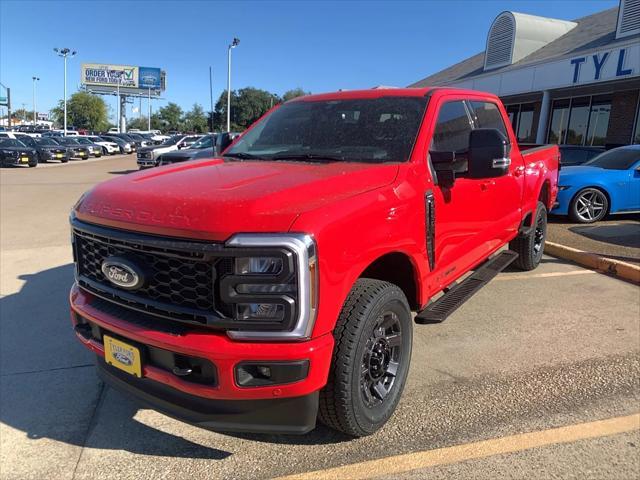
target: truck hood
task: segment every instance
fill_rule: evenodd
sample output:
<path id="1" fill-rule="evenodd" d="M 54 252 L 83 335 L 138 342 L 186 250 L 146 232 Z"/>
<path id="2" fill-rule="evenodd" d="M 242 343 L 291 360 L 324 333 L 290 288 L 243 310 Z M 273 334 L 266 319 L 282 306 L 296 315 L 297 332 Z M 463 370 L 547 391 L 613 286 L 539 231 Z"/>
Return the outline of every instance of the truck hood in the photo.
<path id="1" fill-rule="evenodd" d="M 395 164 L 377 165 L 339 162 L 324 164 L 264 161 L 224 161 L 220 159 L 207 159 L 167 166 L 134 173 L 99 184 L 86 194 L 76 206 L 75 213 L 79 220 L 143 232 L 198 239 L 225 240 L 237 232 L 284 232 L 289 230 L 297 216 L 304 212 L 390 184 L 396 178 L 399 166 Z"/>
<path id="2" fill-rule="evenodd" d="M 173 145 L 169 146 L 161 146 L 155 145 L 157 146 L 147 146 L 139 148 L 138 151 L 140 153 L 153 152 L 157 154 L 160 154 L 171 151 L 178 150 L 177 146 Z"/>

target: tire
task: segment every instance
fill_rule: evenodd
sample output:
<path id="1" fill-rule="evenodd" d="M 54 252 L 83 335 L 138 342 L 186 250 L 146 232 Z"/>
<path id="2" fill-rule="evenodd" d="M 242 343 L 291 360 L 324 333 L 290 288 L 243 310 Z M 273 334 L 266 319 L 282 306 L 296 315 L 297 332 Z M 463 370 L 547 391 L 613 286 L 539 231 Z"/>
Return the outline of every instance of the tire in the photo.
<path id="1" fill-rule="evenodd" d="M 30 168 L 34 168 L 37 167 L 38 163 L 38 159 L 36 158 L 35 157 L 34 161 L 28 163 L 28 167 Z"/>
<path id="2" fill-rule="evenodd" d="M 62 158 L 61 163 L 68 163 L 69 161 L 69 159 L 67 158 L 63 159 Z"/>
<path id="3" fill-rule="evenodd" d="M 519 236 L 510 242 L 509 248 L 519 254 L 518 258 L 514 261 L 514 265 L 521 270 L 528 271 L 535 269 L 539 264 L 542 258 L 546 239 L 547 227 L 547 213 L 545 205 L 540 200 L 537 204 L 535 216 L 532 223 L 533 227 L 529 234 Z"/>
<path id="4" fill-rule="evenodd" d="M 329 427 L 355 437 L 370 435 L 382 427 L 389 419 L 395 410 L 401 396 L 407 377 L 411 355 L 412 339 L 412 319 L 410 309 L 404 293 L 396 285 L 383 281 L 363 278 L 356 282 L 345 301 L 334 331 L 335 345 L 327 385 L 320 391 L 319 420 Z"/>
<path id="5" fill-rule="evenodd" d="M 107 147 L 102 147 L 102 155 L 106 156 L 108 153 L 109 155 L 109 153 L 106 148 Z"/>
<path id="6" fill-rule="evenodd" d="M 569 216 L 572 221 L 576 223 L 593 223 L 601 220 L 607 215 L 609 207 L 609 201 L 605 192 L 597 188 L 589 187 L 581 190 L 575 195 L 570 204 L 569 211 Z"/>

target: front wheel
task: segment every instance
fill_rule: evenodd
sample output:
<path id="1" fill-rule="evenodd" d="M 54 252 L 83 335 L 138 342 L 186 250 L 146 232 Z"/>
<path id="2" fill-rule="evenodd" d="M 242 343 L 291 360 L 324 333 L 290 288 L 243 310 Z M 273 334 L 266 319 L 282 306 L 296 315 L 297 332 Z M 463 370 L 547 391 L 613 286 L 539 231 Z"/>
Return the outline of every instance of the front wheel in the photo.
<path id="1" fill-rule="evenodd" d="M 389 419 L 395 410 L 401 396 L 407 377 L 411 355 L 412 341 L 412 322 L 410 309 L 405 295 L 396 285 L 379 280 L 362 278 L 355 283 L 343 307 L 334 332 L 335 344 L 331 367 L 327 384 L 320 393 L 319 419 L 325 425 L 355 437 L 370 435 L 382 427 Z"/>
<path id="2" fill-rule="evenodd" d="M 509 248 L 519 254 L 518 258 L 514 261 L 514 265 L 521 270 L 528 271 L 535 269 L 539 264 L 542 258 L 546 239 L 547 227 L 547 213 L 545 205 L 539 201 L 536 210 L 531 230 L 525 235 L 520 235 L 510 242 Z"/>
<path id="3" fill-rule="evenodd" d="M 603 219 L 607 215 L 609 204 L 608 199 L 604 192 L 596 188 L 585 188 L 577 193 L 570 204 L 569 213 L 570 219 L 577 223 L 593 223 Z"/>

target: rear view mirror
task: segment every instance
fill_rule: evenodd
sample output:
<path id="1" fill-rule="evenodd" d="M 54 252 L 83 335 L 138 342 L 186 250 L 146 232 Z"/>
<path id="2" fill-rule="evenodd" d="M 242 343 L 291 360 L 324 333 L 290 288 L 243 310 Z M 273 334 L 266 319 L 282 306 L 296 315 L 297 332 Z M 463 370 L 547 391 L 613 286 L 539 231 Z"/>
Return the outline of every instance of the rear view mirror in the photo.
<path id="1" fill-rule="evenodd" d="M 503 133 L 496 129 L 475 129 L 470 132 L 468 156 L 468 170 L 470 178 L 488 178 L 499 177 L 507 174 L 511 163 L 509 156 L 510 150 L 510 145 L 507 139 Z"/>

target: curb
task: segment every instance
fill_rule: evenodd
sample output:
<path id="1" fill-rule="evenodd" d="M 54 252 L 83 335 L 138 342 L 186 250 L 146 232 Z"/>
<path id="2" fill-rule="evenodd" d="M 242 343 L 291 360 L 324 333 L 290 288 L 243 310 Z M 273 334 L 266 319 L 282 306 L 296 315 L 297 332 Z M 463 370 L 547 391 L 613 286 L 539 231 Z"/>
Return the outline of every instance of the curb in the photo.
<path id="1" fill-rule="evenodd" d="M 621 278 L 636 284 L 640 285 L 640 266 L 617 260 L 604 257 L 590 252 L 586 252 L 559 244 L 546 241 L 544 252 L 549 255 L 574 262 L 583 266 Z"/>

